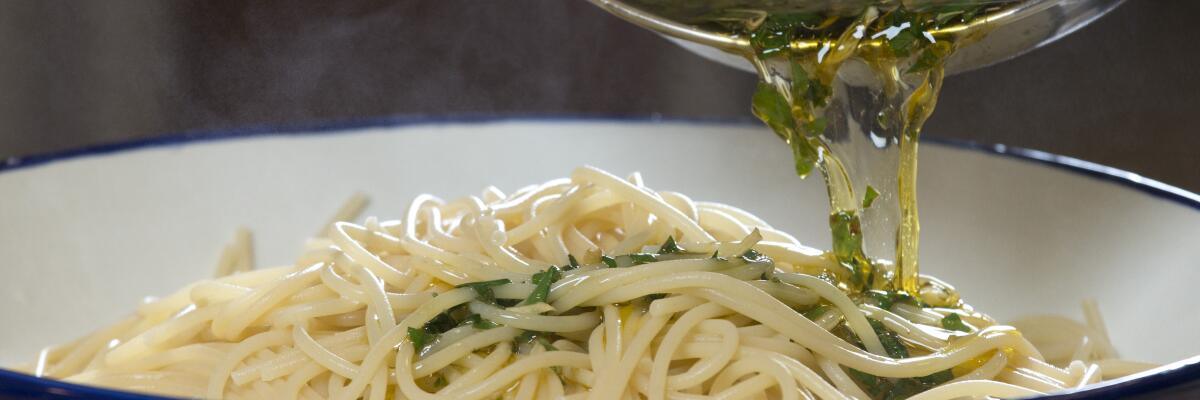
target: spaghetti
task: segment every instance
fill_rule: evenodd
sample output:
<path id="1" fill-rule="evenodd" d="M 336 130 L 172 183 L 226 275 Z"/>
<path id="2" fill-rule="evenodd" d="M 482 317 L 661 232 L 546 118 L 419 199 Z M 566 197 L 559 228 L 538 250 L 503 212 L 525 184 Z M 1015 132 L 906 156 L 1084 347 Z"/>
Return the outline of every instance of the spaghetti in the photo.
<path id="1" fill-rule="evenodd" d="M 1118 360 L 1093 304 L 1089 303 L 1087 324 L 1041 317 L 1024 322 L 1031 326 L 1066 326 L 1071 329 L 1042 329 L 1030 339 L 961 303 L 951 286 L 926 276 L 919 296 L 849 289 L 829 254 L 811 248 L 749 213 L 727 205 L 694 201 L 680 193 L 649 190 L 636 173 L 625 180 L 595 168 L 581 167 L 570 176 L 506 194 L 495 188 L 448 203 L 430 195 L 417 196 L 402 220 L 346 223 L 366 203 L 358 196 L 318 238 L 311 239 L 295 265 L 254 270 L 249 233 L 242 232 L 224 254 L 216 278 L 196 282 L 171 295 L 143 304 L 133 316 L 68 344 L 43 350 L 31 373 L 73 382 L 177 396 L 213 398 L 394 399 L 835 399 L 999 397 L 1025 396 L 1077 387 L 1149 367 Z"/>

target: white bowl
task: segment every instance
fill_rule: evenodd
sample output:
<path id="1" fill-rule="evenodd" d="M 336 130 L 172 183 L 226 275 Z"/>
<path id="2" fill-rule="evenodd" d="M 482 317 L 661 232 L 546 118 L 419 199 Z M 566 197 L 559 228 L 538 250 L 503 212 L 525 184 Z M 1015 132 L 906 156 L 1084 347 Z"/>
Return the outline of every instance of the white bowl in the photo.
<path id="1" fill-rule="evenodd" d="M 789 150 L 771 133 L 756 124 L 563 119 L 485 120 L 468 121 L 386 120 L 355 127 L 315 127 L 309 135 L 270 135 L 270 130 L 216 133 L 102 147 L 54 156 L 10 161 L 0 174 L 0 252 L 4 263 L 0 289 L 0 366 L 30 361 L 42 346 L 64 342 L 131 312 L 144 295 L 164 295 L 189 282 L 209 276 L 220 249 L 240 225 L 255 231 L 259 265 L 291 263 L 303 243 L 347 196 L 361 190 L 374 199 L 366 214 L 395 219 L 417 193 L 430 193 L 447 198 L 476 193 L 490 183 L 506 190 L 568 174 L 575 165 L 590 164 L 618 173 L 641 171 L 651 187 L 681 191 L 696 199 L 725 202 L 749 210 L 815 247 L 828 247 L 825 195 L 819 177 L 801 181 L 790 170 Z M 968 302 L 1003 321 L 1028 313 L 1053 313 L 1080 318 L 1079 303 L 1087 297 L 1098 300 L 1117 347 L 1125 357 L 1164 364 L 1200 354 L 1200 314 L 1193 286 L 1200 281 L 1200 196 L 1122 172 L 1042 153 L 926 142 L 921 151 L 922 270 L 956 284 Z M 1190 361 L 1150 378 L 1196 379 L 1200 370 Z M 22 385 L 64 385 L 20 376 Z M 17 374 L 0 375 L 0 396 L 6 380 Z"/>

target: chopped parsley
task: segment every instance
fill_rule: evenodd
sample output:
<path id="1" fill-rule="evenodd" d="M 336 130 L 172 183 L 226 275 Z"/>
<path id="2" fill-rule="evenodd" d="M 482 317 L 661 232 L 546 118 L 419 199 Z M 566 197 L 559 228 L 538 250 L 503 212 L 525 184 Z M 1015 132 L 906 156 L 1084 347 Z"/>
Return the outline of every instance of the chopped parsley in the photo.
<path id="1" fill-rule="evenodd" d="M 942 327 L 948 330 L 951 330 L 970 333 L 972 329 L 964 323 L 959 315 L 954 313 L 951 313 L 942 318 L 941 323 Z"/>
<path id="2" fill-rule="evenodd" d="M 658 261 L 654 254 L 642 253 L 635 253 L 627 255 L 631 262 L 631 265 L 639 265 L 651 263 Z"/>
<path id="3" fill-rule="evenodd" d="M 657 254 L 669 254 L 680 253 L 684 251 L 676 242 L 672 235 L 668 237 L 661 247 L 660 247 Z"/>
<path id="4" fill-rule="evenodd" d="M 533 274 L 531 282 L 535 284 L 535 288 L 525 300 L 519 304 L 526 305 L 535 304 L 545 302 L 549 295 L 552 284 L 561 278 L 559 267 L 551 266 L 547 270 Z"/>
<path id="5" fill-rule="evenodd" d="M 904 292 L 894 291 L 871 290 L 863 292 L 862 301 L 872 304 L 884 310 L 890 310 L 896 304 L 901 303 L 910 304 L 919 307 L 924 307 L 927 305 L 919 299 Z"/>
<path id="6" fill-rule="evenodd" d="M 602 262 L 609 268 L 616 268 L 617 266 L 616 260 L 614 258 L 604 255 L 603 254 L 600 258 L 601 262 Z"/>
<path id="7" fill-rule="evenodd" d="M 876 198 L 879 196 L 879 192 L 869 184 L 866 188 L 864 197 L 862 203 L 862 208 L 866 209 L 867 208 L 871 207 Z"/>
<path id="8" fill-rule="evenodd" d="M 495 303 L 496 300 L 493 287 L 512 283 L 508 278 L 494 280 L 475 282 L 461 284 L 456 286 L 458 288 L 468 287 L 474 290 L 477 294 L 479 300 L 486 303 Z"/>
<path id="9" fill-rule="evenodd" d="M 408 337 L 411 343 L 412 342 L 415 349 L 419 351 L 420 349 L 424 348 L 427 343 L 430 343 L 434 340 L 435 336 L 420 328 L 410 327 L 408 329 Z"/>
<path id="10" fill-rule="evenodd" d="M 808 319 L 814 321 L 824 315 L 829 309 L 831 307 L 825 304 L 821 304 L 802 312 L 802 315 Z"/>

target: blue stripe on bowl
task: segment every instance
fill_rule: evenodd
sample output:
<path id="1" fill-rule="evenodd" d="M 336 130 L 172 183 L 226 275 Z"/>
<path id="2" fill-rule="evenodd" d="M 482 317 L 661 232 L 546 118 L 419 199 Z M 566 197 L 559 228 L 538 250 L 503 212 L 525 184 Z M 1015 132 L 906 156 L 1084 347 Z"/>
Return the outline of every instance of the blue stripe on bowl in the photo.
<path id="1" fill-rule="evenodd" d="M 627 123 L 639 124 L 664 122 L 714 125 L 758 125 L 753 119 L 698 118 L 616 117 L 585 115 L 518 115 L 500 116 L 488 114 L 445 116 L 398 116 L 279 125 L 259 125 L 221 130 L 186 132 L 158 137 L 78 148 L 59 152 L 0 160 L 0 173 L 76 158 L 102 155 L 145 148 L 183 145 L 196 142 L 278 135 L 322 135 L 344 133 L 370 128 L 446 123 L 469 123 L 522 122 L 547 123 L 580 122 Z M 978 151 L 1046 165 L 1118 184 L 1163 199 L 1200 210 L 1200 195 L 1126 171 L 1082 160 L 1040 151 L 997 144 L 989 145 L 948 139 L 926 138 L 922 142 Z M 1115 398 L 1200 398 L 1200 355 L 1152 370 L 1074 391 L 1038 397 L 1049 400 L 1106 399 Z M 0 399 L 77 399 L 160 400 L 166 398 L 75 384 L 37 377 L 0 368 Z"/>

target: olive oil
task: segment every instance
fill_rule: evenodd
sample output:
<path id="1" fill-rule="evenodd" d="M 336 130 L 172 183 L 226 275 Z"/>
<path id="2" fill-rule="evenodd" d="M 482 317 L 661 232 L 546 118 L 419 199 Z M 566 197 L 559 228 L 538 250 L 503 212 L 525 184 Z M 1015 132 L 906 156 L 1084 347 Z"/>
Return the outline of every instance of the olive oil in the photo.
<path id="1" fill-rule="evenodd" d="M 834 255 L 842 269 L 832 272 L 848 290 L 880 289 L 919 295 L 921 282 L 918 273 L 919 223 L 916 192 L 918 139 L 923 125 L 935 107 L 944 75 L 945 63 L 955 50 L 987 33 L 989 17 L 1000 14 L 1020 2 L 988 0 L 824 1 L 800 0 L 635 0 L 640 8 L 675 20 L 748 41 L 752 50 L 745 55 L 759 73 L 760 81 L 752 102 L 752 111 L 790 146 L 795 160 L 795 171 L 803 177 L 818 169 L 825 180 L 830 203 L 830 225 Z"/>

